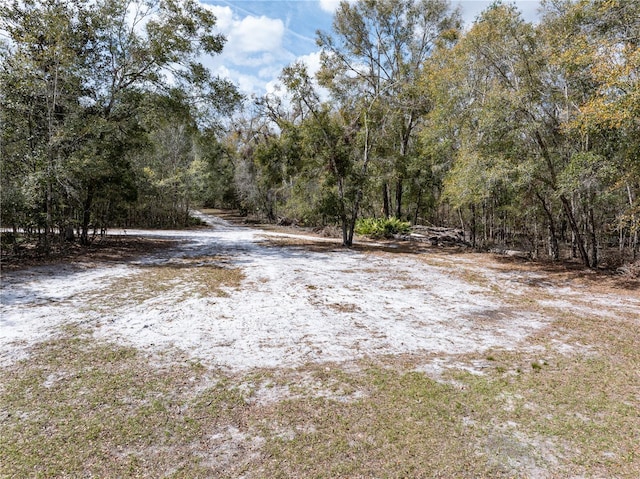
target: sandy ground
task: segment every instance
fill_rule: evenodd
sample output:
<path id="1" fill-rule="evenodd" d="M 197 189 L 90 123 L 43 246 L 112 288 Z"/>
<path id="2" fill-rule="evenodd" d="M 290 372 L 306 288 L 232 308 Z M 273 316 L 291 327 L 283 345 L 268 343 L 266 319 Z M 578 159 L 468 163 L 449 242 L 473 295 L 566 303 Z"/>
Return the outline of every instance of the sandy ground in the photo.
<path id="1" fill-rule="evenodd" d="M 42 266 L 3 274 L 0 313 L 0 364 L 10 363 L 27 354 L 29 345 L 57 334 L 62 327 L 78 325 L 91 329 L 96 337 L 120 341 L 154 353 L 170 350 L 207 364 L 234 371 L 245 371 L 258 367 L 294 367 L 310 362 L 343 361 L 365 357 L 411 353 L 450 355 L 489 350 L 493 348 L 516 349 L 537 348 L 528 338 L 547 326 L 561 311 L 588 311 L 604 318 L 622 315 L 634 317 L 640 309 L 640 295 L 632 291 L 594 293 L 593 288 L 547 281 L 544 273 L 524 268 L 498 268 L 471 254 L 448 255 L 436 250 L 419 254 L 395 254 L 376 250 L 349 250 L 330 246 L 331 239 L 313 238 L 325 248 L 277 245 L 284 239 L 292 242 L 303 237 L 233 225 L 218 217 L 199 214 L 212 227 L 191 231 L 120 231 L 115 234 L 181 240 L 176 247 L 127 262 L 90 265 L 75 264 Z M 204 293 L 191 285 L 188 274 L 173 279 L 163 276 L 160 283 L 144 283 L 143 278 L 164 266 L 195 268 L 212 266 L 241 269 L 245 277 L 240 287 L 228 288 L 224 296 Z M 560 340 L 557 348 L 572 348 Z M 437 369 L 443 357 L 431 365 Z"/>

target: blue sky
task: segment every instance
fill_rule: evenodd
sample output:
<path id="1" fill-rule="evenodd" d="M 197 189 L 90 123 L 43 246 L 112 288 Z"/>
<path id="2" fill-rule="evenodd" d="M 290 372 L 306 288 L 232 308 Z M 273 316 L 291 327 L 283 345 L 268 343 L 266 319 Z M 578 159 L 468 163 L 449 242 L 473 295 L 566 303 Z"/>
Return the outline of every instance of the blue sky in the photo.
<path id="1" fill-rule="evenodd" d="M 274 89 L 281 69 L 297 60 L 304 60 L 312 72 L 318 67 L 319 53 L 315 42 L 316 30 L 330 31 L 333 14 L 339 3 L 335 0 L 200 0 L 216 14 L 218 28 L 228 39 L 222 54 L 212 59 L 208 59 L 204 62 L 214 73 L 231 80 L 238 85 L 242 93 L 261 95 Z M 476 16 L 492 2 L 485 0 L 450 0 L 453 7 L 460 5 L 466 25 L 471 23 Z M 516 0 L 516 4 L 527 20 L 535 20 L 539 0 Z"/>

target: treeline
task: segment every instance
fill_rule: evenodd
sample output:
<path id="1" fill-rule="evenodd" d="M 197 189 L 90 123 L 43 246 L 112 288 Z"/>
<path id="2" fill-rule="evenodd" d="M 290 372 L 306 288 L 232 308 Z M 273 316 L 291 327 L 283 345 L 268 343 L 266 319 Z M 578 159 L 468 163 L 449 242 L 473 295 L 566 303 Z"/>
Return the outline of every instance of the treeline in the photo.
<path id="1" fill-rule="evenodd" d="M 637 255 L 640 220 L 640 49 L 640 3 L 626 0 L 544 1 L 539 23 L 526 22 L 515 6 L 497 2 L 484 11 L 467 30 L 462 27 L 459 14 L 445 0 L 343 2 L 335 15 L 332 32 L 318 32 L 317 42 L 322 49 L 322 66 L 314 81 L 301 63 L 285 68 L 281 78 L 289 98 L 266 97 L 257 102 L 255 113 L 226 138 L 236 153 L 234 179 L 241 204 L 249 211 L 258 211 L 272 220 L 281 215 L 306 223 L 336 222 L 342 225 L 344 244 L 351 244 L 357 217 L 395 217 L 412 222 L 463 227 L 473 246 L 512 245 L 555 260 L 574 256 L 591 268 Z"/>
<path id="2" fill-rule="evenodd" d="M 113 225 L 178 226 L 188 223 L 192 198 L 202 197 L 209 186 L 206 179 L 214 174 L 219 150 L 220 119 L 240 106 L 241 98 L 235 86 L 210 74 L 199 62 L 200 54 L 219 54 L 226 40 L 215 32 L 215 17 L 195 0 L 96 0 L 14 0 L 0 4 L 0 131 L 2 227 L 13 230 L 4 236 L 3 247 L 20 251 L 20 239 L 36 244 L 44 254 L 66 241 L 78 240 L 87 245 L 96 234 Z"/>
<path id="3" fill-rule="evenodd" d="M 223 124 L 220 119 L 234 112 L 241 100 L 234 86 L 211 76 L 197 61 L 199 52 L 220 53 L 225 39 L 214 33 L 215 19 L 195 1 L 130 2 L 122 0 L 75 1 L 23 0 L 0 8 L 1 30 L 6 33 L 0 75 L 2 111 L 2 226 L 36 233 L 45 249 L 52 241 L 78 233 L 83 242 L 90 241 L 90 232 L 115 224 L 176 225 L 186 223 L 193 204 L 236 208 L 272 221 L 284 218 L 306 225 L 340 224 L 345 245 L 351 245 L 357 218 L 396 218 L 414 223 L 464 228 L 469 242 L 480 248 L 504 245 L 528 250 L 537 257 L 557 260 L 574 257 L 590 268 L 634 258 L 639 250 L 640 210 L 640 4 L 633 0 L 551 0 L 543 2 L 539 22 L 526 22 L 515 6 L 496 2 L 465 28 L 458 12 L 445 0 L 363 0 L 339 5 L 331 32 L 317 32 L 317 42 L 322 52 L 320 69 L 313 77 L 302 62 L 291 65 L 281 72 L 282 92 L 246 102 L 242 112 Z"/>

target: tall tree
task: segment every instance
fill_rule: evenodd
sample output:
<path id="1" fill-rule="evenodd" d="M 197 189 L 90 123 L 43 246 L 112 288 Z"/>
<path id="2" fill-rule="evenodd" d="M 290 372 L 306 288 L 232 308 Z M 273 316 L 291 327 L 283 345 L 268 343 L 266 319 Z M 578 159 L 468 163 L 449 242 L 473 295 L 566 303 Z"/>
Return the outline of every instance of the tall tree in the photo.
<path id="1" fill-rule="evenodd" d="M 483 13 L 453 51 L 452 60 L 455 66 L 447 71 L 452 75 L 448 86 L 441 82 L 452 98 L 445 103 L 454 109 L 450 111 L 461 123 L 457 133 L 464 148 L 459 151 L 472 151 L 472 155 L 458 155 L 457 162 L 465 162 L 480 158 L 486 165 L 487 175 L 482 175 L 489 181 L 497 175 L 489 173 L 502 171 L 501 176 L 508 180 L 508 185 L 518 187 L 503 198 L 508 202 L 537 202 L 544 215 L 549 233 L 548 245 L 551 257 L 557 259 L 559 255 L 557 217 L 556 209 L 562 209 L 573 233 L 581 258 L 586 265 L 591 264 L 575 210 L 559 179 L 576 150 L 575 142 L 561 130 L 562 116 L 566 111 L 566 76 L 549 62 L 549 53 L 542 33 L 532 25 L 525 22 L 514 7 L 496 3 Z M 468 172 L 468 168 L 455 167 L 451 171 L 452 178 L 446 184 L 464 186 L 466 179 L 454 180 L 456 174 Z M 471 209 L 481 206 L 485 212 L 488 206 L 485 201 L 480 205 L 472 202 Z M 486 190 L 491 192 L 491 183 L 487 183 Z M 448 195 L 456 193 L 450 188 Z"/>
<path id="2" fill-rule="evenodd" d="M 99 196 L 112 195 L 123 189 L 110 187 L 130 176 L 131 166 L 126 152 L 141 144 L 143 132 L 139 119 L 144 97 L 147 93 L 164 94 L 177 87 L 197 93 L 197 100 L 219 111 L 225 112 L 239 101 L 239 95 L 229 83 L 212 77 L 198 61 L 199 54 L 219 54 L 225 39 L 215 32 L 215 17 L 195 0 L 101 0 L 95 1 L 15 0 L 0 6 L 0 28 L 11 40 L 2 52 L 3 68 L 1 72 L 3 127 L 16 126 L 19 130 L 8 139 L 3 145 L 3 159 L 14 165 L 21 165 L 28 151 L 34 177 L 44 179 L 36 189 L 45 206 L 44 237 L 47 242 L 53 231 L 54 214 L 60 214 L 59 229 L 64 221 L 73 221 L 80 226 L 82 242 L 86 243 L 95 201 Z M 18 184 L 15 188 L 24 190 L 27 186 Z M 8 120 L 21 123 L 9 126 Z M 26 120 L 22 119 L 25 112 L 30 112 Z"/>
<path id="3" fill-rule="evenodd" d="M 330 89 L 335 98 L 347 107 L 370 111 L 374 103 L 385 110 L 384 122 L 380 123 L 376 133 L 379 143 L 387 146 L 381 156 L 387 160 L 388 166 L 383 168 L 384 178 L 382 184 L 384 215 L 391 216 L 389 181 L 395 184 L 395 216 L 402 216 L 403 195 L 409 160 L 415 151 L 414 130 L 424 112 L 430 108 L 429 98 L 420 94 L 416 85 L 426 60 L 431 54 L 437 43 L 444 38 L 454 39 L 459 24 L 458 15 L 450 12 L 448 0 L 362 0 L 355 3 L 342 2 L 334 18 L 332 34 L 318 31 L 318 44 L 323 50 L 323 66 L 319 76 L 321 83 Z"/>
<path id="4" fill-rule="evenodd" d="M 17 219 L 20 215 L 16 209 L 21 209 L 27 214 L 21 218 L 26 224 L 43 230 L 43 246 L 47 250 L 55 221 L 59 221 L 60 208 L 70 184 L 64 162 L 75 146 L 73 141 L 66 137 L 65 132 L 78 116 L 81 109 L 79 104 L 84 72 L 80 64 L 86 56 L 83 46 L 83 31 L 88 30 L 87 19 L 79 13 L 83 6 L 80 2 L 15 2 L 0 6 L 0 31 L 5 31 L 10 40 L 3 50 L 0 74 L 1 87 L 2 143 L 3 173 L 11 172 L 16 175 L 3 175 L 3 190 L 22 199 L 24 203 L 7 202 L 3 217 Z M 60 185 L 62 195 L 56 195 Z"/>
<path id="5" fill-rule="evenodd" d="M 357 138 L 361 122 L 359 117 L 346 109 L 333 110 L 329 103 L 322 102 L 304 65 L 299 63 L 286 68 L 282 74 L 283 83 L 293 95 L 294 102 L 307 112 L 301 115 L 302 121 L 301 125 L 303 140 L 307 150 L 307 155 L 317 159 L 329 173 L 324 183 L 325 187 L 321 200 L 326 214 L 332 215 L 341 223 L 343 246 L 352 246 L 356 219 L 359 214 L 369 162 L 369 140 L 365 117 L 364 146 L 362 150 L 357 148 Z"/>
<path id="6" fill-rule="evenodd" d="M 579 149 L 566 178 L 586 210 L 591 235 L 595 236 L 596 220 L 605 228 L 616 227 L 620 233 L 622 248 L 625 230 L 629 234 L 634 255 L 638 247 L 638 232 L 640 228 L 640 140 L 640 128 L 637 119 L 640 115 L 640 85 L 637 73 L 640 69 L 640 7 L 636 2 L 581 0 L 575 2 L 549 3 L 542 27 L 554 52 L 554 64 L 567 73 L 567 99 L 566 114 L 563 118 L 563 129 L 574 138 Z M 605 211 L 612 208 L 615 221 Z M 595 248 L 591 256 L 597 259 Z M 592 249 L 597 241 L 592 238 Z"/>

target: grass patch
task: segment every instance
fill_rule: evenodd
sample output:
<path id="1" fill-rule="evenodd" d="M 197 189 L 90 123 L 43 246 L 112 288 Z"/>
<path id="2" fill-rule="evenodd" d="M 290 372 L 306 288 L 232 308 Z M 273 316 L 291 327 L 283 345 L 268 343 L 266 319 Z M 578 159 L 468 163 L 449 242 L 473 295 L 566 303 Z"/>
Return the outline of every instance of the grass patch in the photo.
<path id="1" fill-rule="evenodd" d="M 197 294 L 202 297 L 228 297 L 229 290 L 239 288 L 245 276 L 240 268 L 233 268 L 210 263 L 200 264 L 185 263 L 181 264 L 170 264 L 144 266 L 140 272 L 129 276 L 115 279 L 105 288 L 93 293 L 94 299 L 89 299 L 85 302 L 95 309 L 96 307 L 109 309 L 139 304 L 153 299 L 161 295 L 170 293 L 174 295 L 177 302 Z"/>
<path id="2" fill-rule="evenodd" d="M 275 406 L 260 434 L 267 438 L 264 448 L 267 459 L 262 470 L 273 477 L 536 477 L 551 473 L 556 477 L 640 477 L 638 395 L 637 371 L 619 373 L 617 361 L 607 358 L 554 356 L 551 361 L 526 362 L 529 368 L 520 367 L 525 360 L 520 353 L 496 352 L 491 355 L 496 364 L 489 373 L 481 376 L 460 370 L 450 373 L 451 384 L 435 382 L 421 373 L 372 365 L 357 373 L 329 372 L 316 375 L 326 384 L 342 382 L 352 389 L 367 392 L 352 401 L 342 401 L 329 397 L 308 396 L 282 401 Z"/>
<path id="3" fill-rule="evenodd" d="M 191 293 L 198 293 L 204 296 L 212 296 L 224 297 L 228 296 L 227 290 L 239 287 L 245 276 L 240 268 L 232 268 L 209 263 L 199 264 L 166 264 L 149 266 L 134 280 L 139 282 L 138 291 L 152 292 L 157 288 L 167 288 L 182 286 Z M 131 283 L 128 278 L 126 283 Z"/>
<path id="4" fill-rule="evenodd" d="M 209 368 L 197 360 L 186 361 L 168 357 L 151 365 L 146 355 L 134 349 L 96 341 L 71 327 L 65 336 L 33 347 L 30 357 L 0 371 L 0 477 L 48 477 L 83 476 L 112 477 L 379 477 L 534 477 L 551 474 L 555 477 L 640 477 L 638 393 L 636 336 L 616 331 L 595 354 L 570 357 L 549 353 L 535 359 L 523 353 L 496 350 L 465 359 L 489 361 L 483 376 L 453 368 L 437 382 L 415 368 L 425 357 L 366 360 L 348 365 L 313 364 L 294 370 L 258 370 L 235 377 Z M 617 350 L 615 355 L 598 354 L 610 348 Z"/>
<path id="5" fill-rule="evenodd" d="M 531 362 L 529 368 L 517 366 L 520 359 L 507 354 L 498 360 L 493 374 L 487 377 L 461 372 L 452 376 L 455 380 L 464 384 L 468 403 L 472 406 L 473 427 L 483 431 L 478 441 L 479 451 L 493 462 L 507 468 L 516 466 L 533 476 L 539 475 L 539 471 L 553 471 L 556 477 L 640 477 L 639 435 L 640 421 L 638 414 L 637 377 L 630 371 L 620 373 L 610 358 L 581 357 L 575 358 L 555 357 L 553 364 Z"/>
<path id="6" fill-rule="evenodd" d="M 197 393 L 201 378 L 197 364 L 184 363 L 161 369 L 150 366 L 143 355 L 134 349 L 97 342 L 85 337 L 78 336 L 63 338 L 40 344 L 33 350 L 30 358 L 0 372 L 0 425 L 0 477 L 196 477 L 204 471 L 215 472 L 217 468 L 205 463 L 206 439 L 219 424 L 231 425 L 236 424 L 245 404 L 244 397 L 221 376 L 215 385 Z"/>
<path id="7" fill-rule="evenodd" d="M 344 376 L 343 372 L 333 372 L 318 376 L 328 383 L 336 375 L 351 388 L 366 391 L 366 395 L 360 399 L 347 402 L 321 397 L 312 397 L 281 401 L 275 408 L 262 434 L 267 438 L 264 451 L 269 460 L 262 465 L 266 475 L 272 477 L 431 477 L 438 474 L 444 477 L 475 477 L 482 474 L 495 475 L 500 471 L 476 456 L 458 414 L 459 401 L 453 399 L 461 394 L 452 387 L 435 382 L 421 373 L 396 371 L 372 365 L 361 372 Z"/>

